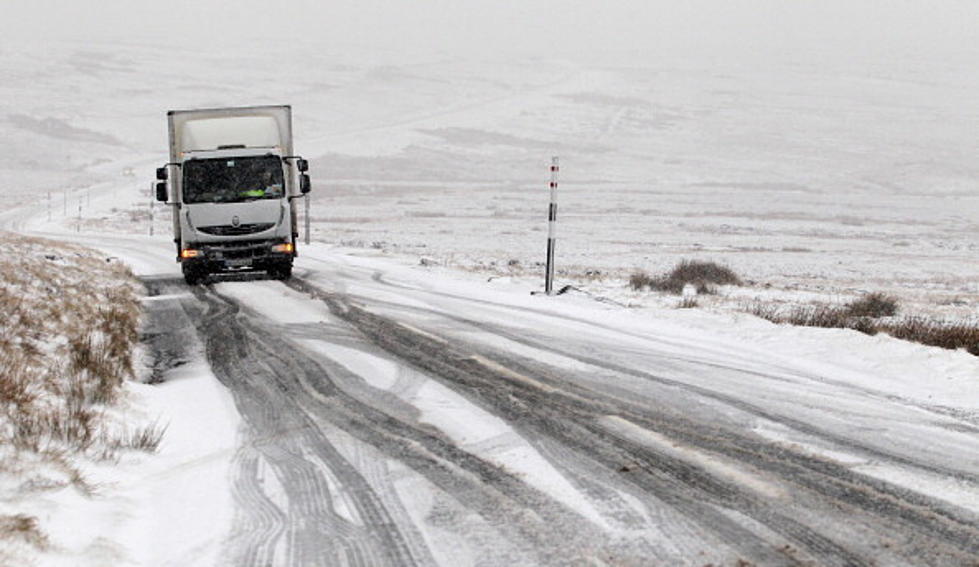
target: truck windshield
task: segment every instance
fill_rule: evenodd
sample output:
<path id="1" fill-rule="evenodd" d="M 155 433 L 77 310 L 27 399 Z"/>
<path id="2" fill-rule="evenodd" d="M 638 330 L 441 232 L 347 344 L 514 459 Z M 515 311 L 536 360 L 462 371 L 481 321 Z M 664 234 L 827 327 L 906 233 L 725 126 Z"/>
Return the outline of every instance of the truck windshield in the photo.
<path id="1" fill-rule="evenodd" d="M 225 203 L 264 199 L 280 198 L 284 195 L 283 170 L 280 159 L 275 155 L 262 156 L 187 160 L 183 165 L 183 202 L 188 203 Z"/>

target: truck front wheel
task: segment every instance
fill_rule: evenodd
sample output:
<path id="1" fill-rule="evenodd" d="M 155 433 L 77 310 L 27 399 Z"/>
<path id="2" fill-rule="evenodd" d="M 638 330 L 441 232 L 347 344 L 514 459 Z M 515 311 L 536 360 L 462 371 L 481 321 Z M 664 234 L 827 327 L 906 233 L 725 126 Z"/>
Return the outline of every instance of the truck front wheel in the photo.
<path id="1" fill-rule="evenodd" d="M 291 262 L 285 263 L 277 264 L 269 268 L 268 273 L 271 278 L 279 280 L 288 280 L 291 276 L 293 267 Z"/>
<path id="2" fill-rule="evenodd" d="M 196 267 L 184 263 L 182 266 L 182 270 L 185 281 L 189 285 L 197 285 L 203 282 L 207 277 L 207 272 Z"/>

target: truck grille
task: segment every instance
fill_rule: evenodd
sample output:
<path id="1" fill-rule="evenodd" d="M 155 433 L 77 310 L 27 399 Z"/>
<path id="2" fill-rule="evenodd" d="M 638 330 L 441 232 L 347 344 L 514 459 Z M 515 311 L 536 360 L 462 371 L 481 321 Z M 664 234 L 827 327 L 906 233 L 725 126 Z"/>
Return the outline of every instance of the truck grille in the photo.
<path id="1" fill-rule="evenodd" d="M 216 244 L 205 244 L 203 247 L 209 257 L 216 257 L 222 259 L 235 259 L 258 258 L 264 257 L 268 255 L 270 246 L 278 242 L 275 240 L 251 240 L 249 241 L 227 242 Z"/>
<path id="2" fill-rule="evenodd" d="M 213 235 L 222 236 L 243 235 L 261 232 L 269 229 L 273 227 L 275 223 L 254 223 L 252 224 L 242 224 L 238 226 L 228 225 L 217 225 L 201 227 L 197 227 L 198 231 Z"/>

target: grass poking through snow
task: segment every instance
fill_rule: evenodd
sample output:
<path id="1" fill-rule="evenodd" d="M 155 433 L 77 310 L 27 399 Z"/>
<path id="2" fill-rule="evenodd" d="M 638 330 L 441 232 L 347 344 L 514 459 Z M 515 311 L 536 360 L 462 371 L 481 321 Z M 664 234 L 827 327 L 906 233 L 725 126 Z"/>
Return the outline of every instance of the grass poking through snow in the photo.
<path id="1" fill-rule="evenodd" d="M 9 502 L 14 495 L 3 491 L 41 490 L 73 486 L 86 494 L 91 491 L 79 471 L 78 462 L 114 459 L 122 450 L 156 451 L 164 430 L 156 424 L 135 430 L 121 429 L 105 416 L 120 398 L 124 381 L 133 376 L 133 352 L 138 340 L 137 328 L 140 312 L 137 283 L 127 268 L 93 251 L 55 242 L 0 232 L 0 350 L 0 475 L 6 477 L 0 488 L 0 501 Z M 40 549 L 47 541 L 33 516 L 0 510 L 0 539 L 13 540 Z"/>
<path id="2" fill-rule="evenodd" d="M 961 348 L 974 355 L 979 356 L 979 322 L 961 322 L 951 323 L 919 316 L 896 318 L 899 308 L 898 301 L 894 298 L 878 293 L 873 293 L 842 306 L 820 305 L 791 307 L 787 309 L 772 305 L 757 303 L 743 310 L 775 323 L 814 327 L 852 329 L 870 335 L 884 333 L 900 339 L 953 350 Z"/>
<path id="3" fill-rule="evenodd" d="M 0 539 L 11 540 L 43 549 L 48 545 L 47 537 L 39 530 L 36 518 L 22 514 L 17 514 L 13 515 L 0 515 Z"/>
<path id="4" fill-rule="evenodd" d="M 681 299 L 681 300 L 677 306 L 678 308 L 683 309 L 695 308 L 699 306 L 699 302 L 695 296 L 689 296 Z"/>
<path id="5" fill-rule="evenodd" d="M 731 269 L 713 262 L 683 260 L 678 264 L 667 274 L 657 277 L 653 276 L 641 271 L 634 273 L 630 276 L 629 284 L 632 289 L 639 291 L 646 289 L 665 292 L 680 295 L 688 284 L 694 286 L 698 294 L 712 294 L 716 285 L 741 285 L 741 280 Z"/>
<path id="6" fill-rule="evenodd" d="M 884 294 L 875 292 L 853 301 L 846 306 L 845 315 L 852 317 L 888 317 L 896 315 L 898 311 L 898 303 L 897 299 Z"/>

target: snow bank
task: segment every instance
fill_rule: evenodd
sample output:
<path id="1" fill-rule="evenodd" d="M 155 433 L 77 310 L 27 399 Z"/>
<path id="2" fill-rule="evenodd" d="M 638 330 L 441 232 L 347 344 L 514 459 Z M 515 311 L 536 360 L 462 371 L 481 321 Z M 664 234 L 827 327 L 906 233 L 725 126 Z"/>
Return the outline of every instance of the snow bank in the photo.
<path id="1" fill-rule="evenodd" d="M 234 446 L 237 418 L 232 402 L 201 361 L 192 361 L 168 373 L 165 384 L 151 386 L 130 380 L 142 373 L 137 346 L 141 287 L 127 267 L 92 250 L 35 238 L 2 234 L 0 248 L 0 378 L 0 564 L 31 564 L 77 566 L 128 563 L 166 565 L 180 549 L 192 554 L 176 564 L 214 564 L 219 543 L 230 524 L 230 494 L 213 487 L 226 485 L 225 476 Z M 160 525 L 164 518 L 185 517 L 178 525 Z M 148 460 L 144 453 L 158 451 L 158 455 Z"/>

